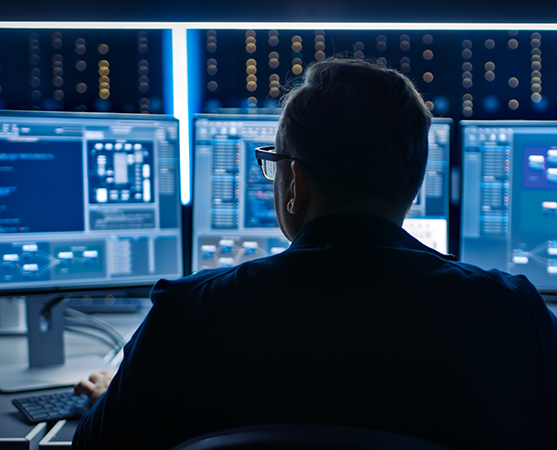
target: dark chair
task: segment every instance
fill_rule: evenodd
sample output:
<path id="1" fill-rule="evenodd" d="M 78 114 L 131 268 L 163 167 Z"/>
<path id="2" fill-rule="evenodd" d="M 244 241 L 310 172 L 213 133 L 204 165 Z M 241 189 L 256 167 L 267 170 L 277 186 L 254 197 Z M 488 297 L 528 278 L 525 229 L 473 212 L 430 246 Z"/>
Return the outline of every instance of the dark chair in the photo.
<path id="1" fill-rule="evenodd" d="M 203 435 L 185 442 L 174 448 L 173 450 L 264 450 L 416 450 L 450 450 L 445 447 L 416 438 L 404 435 L 383 431 L 346 427 L 311 425 L 278 425 L 261 425 L 229 429 Z"/>

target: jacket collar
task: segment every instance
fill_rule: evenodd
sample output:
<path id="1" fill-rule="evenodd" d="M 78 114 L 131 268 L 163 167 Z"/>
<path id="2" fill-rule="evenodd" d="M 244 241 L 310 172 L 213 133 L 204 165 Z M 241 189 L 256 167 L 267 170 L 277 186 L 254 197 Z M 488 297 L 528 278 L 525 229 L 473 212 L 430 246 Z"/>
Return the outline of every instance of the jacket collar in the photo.
<path id="1" fill-rule="evenodd" d="M 363 242 L 373 245 L 423 251 L 437 255 L 448 260 L 457 260 L 453 255 L 444 255 L 424 245 L 392 221 L 374 215 L 363 213 L 342 213 L 322 216 L 312 220 L 303 227 L 292 242 L 291 248 L 296 249 L 308 248 L 344 242 Z"/>

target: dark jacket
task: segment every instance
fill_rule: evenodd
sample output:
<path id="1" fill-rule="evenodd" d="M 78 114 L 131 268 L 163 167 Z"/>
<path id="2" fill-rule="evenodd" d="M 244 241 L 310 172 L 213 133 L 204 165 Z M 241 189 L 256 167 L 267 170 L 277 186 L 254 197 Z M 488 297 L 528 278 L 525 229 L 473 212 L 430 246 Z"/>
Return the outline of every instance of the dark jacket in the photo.
<path id="1" fill-rule="evenodd" d="M 74 438 L 75 449 L 169 448 L 199 434 L 230 427 L 268 423 L 301 423 L 357 426 L 412 435 L 457 449 L 544 449 L 557 447 L 557 321 L 528 279 L 464 264 L 427 248 L 390 221 L 364 215 L 339 215 L 319 218 L 309 223 L 285 252 L 230 268 L 203 271 L 176 281 L 160 280 L 152 290 L 153 308 L 126 348 L 124 360 L 107 393 L 83 418 Z"/>

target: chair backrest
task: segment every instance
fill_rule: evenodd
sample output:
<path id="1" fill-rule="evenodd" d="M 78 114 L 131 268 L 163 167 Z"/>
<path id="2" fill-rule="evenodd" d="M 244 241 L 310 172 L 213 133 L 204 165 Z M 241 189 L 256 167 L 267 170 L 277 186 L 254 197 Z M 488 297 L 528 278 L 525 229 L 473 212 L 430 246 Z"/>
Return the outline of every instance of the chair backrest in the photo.
<path id="1" fill-rule="evenodd" d="M 383 431 L 346 427 L 311 425 L 288 425 L 275 424 L 271 425 L 261 425 L 229 429 L 203 435 L 185 442 L 172 450 L 267 450 L 347 450 L 450 450 L 445 447 L 416 438 L 399 434 Z"/>

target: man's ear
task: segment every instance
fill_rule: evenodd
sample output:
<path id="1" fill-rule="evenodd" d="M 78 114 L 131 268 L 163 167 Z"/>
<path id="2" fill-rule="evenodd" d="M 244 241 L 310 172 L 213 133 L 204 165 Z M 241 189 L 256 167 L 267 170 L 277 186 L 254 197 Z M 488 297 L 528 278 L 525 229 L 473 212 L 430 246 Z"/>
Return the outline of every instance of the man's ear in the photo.
<path id="1" fill-rule="evenodd" d="M 312 185 L 312 181 L 307 170 L 301 163 L 296 160 L 293 160 L 290 165 L 292 179 L 290 189 L 291 198 L 288 203 L 287 208 L 288 213 L 295 215 L 297 213 L 305 207 L 311 195 Z"/>

